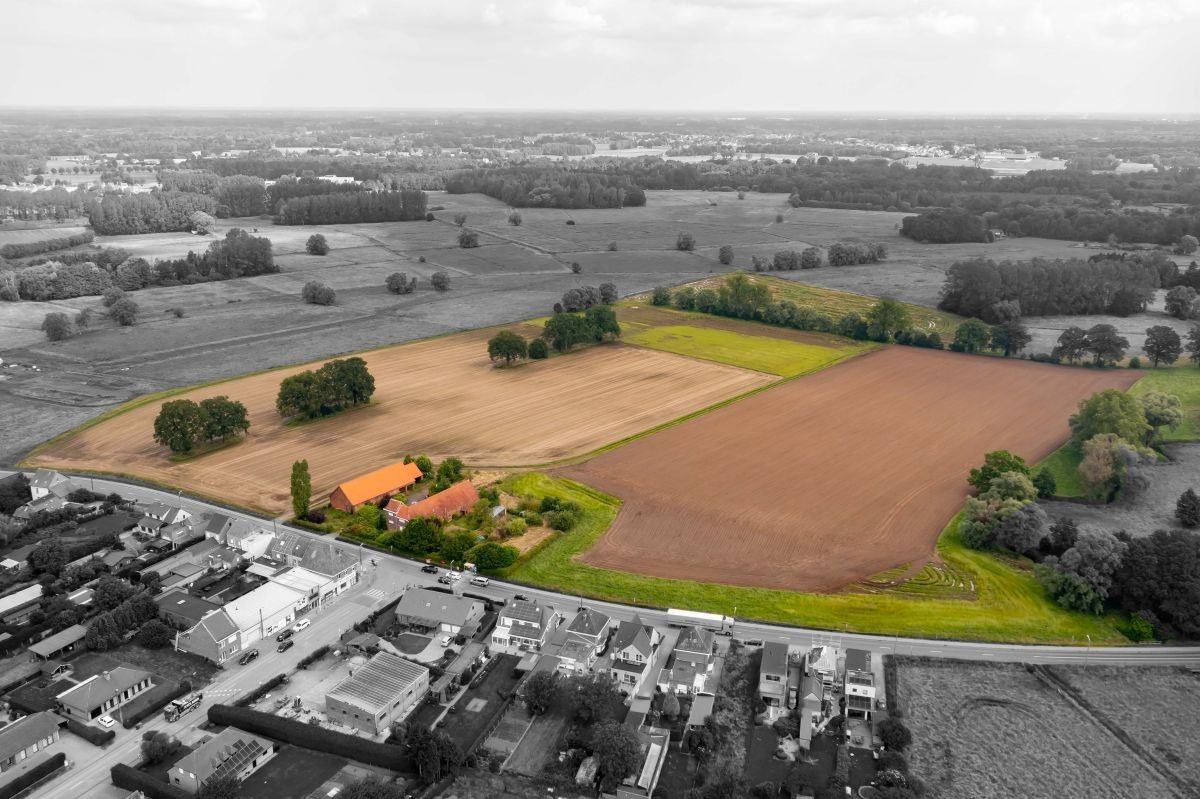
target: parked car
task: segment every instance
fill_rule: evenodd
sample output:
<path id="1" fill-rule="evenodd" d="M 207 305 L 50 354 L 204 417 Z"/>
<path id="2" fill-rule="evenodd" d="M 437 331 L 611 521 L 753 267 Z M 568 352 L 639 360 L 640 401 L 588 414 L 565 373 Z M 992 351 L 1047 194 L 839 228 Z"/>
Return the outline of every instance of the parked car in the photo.
<path id="1" fill-rule="evenodd" d="M 281 653 L 286 651 L 291 648 L 295 645 L 295 641 L 291 640 L 285 640 L 277 646 L 277 651 Z"/>
<path id="2" fill-rule="evenodd" d="M 421 567 L 421 571 L 424 573 L 433 574 L 437 574 L 439 571 L 438 567 L 431 564 L 427 564 Z"/>
<path id="3" fill-rule="evenodd" d="M 277 642 L 282 642 L 286 641 L 296 634 L 294 629 L 287 629 L 282 632 L 276 637 Z"/>
<path id="4" fill-rule="evenodd" d="M 455 571 L 450 571 L 448 575 L 451 581 L 456 581 L 460 580 L 462 576 L 461 572 Z"/>
<path id="5" fill-rule="evenodd" d="M 438 583 L 448 585 L 452 584 L 452 579 L 448 574 L 444 574 L 438 578 Z"/>
<path id="6" fill-rule="evenodd" d="M 490 578 L 483 576 L 476 576 L 471 579 L 470 583 L 475 586 L 484 587 L 488 586 L 490 582 Z"/>
<path id="7" fill-rule="evenodd" d="M 448 635 L 443 635 L 439 640 L 439 644 L 444 647 L 448 647 L 452 640 L 452 636 Z"/>
<path id="8" fill-rule="evenodd" d="M 246 665 L 252 662 L 258 658 L 259 654 L 258 649 L 251 649 L 244 653 L 239 660 L 239 665 Z"/>
<path id="9" fill-rule="evenodd" d="M 302 619 L 293 626 L 293 630 L 297 633 L 303 631 L 313 623 L 310 619 Z"/>
<path id="10" fill-rule="evenodd" d="M 106 728 L 110 728 L 114 726 L 115 720 L 111 716 L 107 715 L 103 715 L 97 718 L 97 723 Z"/>
<path id="11" fill-rule="evenodd" d="M 529 596 L 522 594 L 517 594 L 514 596 L 514 600 L 529 601 Z"/>

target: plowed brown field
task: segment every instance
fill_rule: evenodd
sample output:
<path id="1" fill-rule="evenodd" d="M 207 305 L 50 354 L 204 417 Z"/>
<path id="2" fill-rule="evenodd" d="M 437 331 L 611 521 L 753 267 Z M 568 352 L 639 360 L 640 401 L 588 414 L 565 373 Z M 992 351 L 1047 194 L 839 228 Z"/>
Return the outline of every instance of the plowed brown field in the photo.
<path id="1" fill-rule="evenodd" d="M 928 558 L 941 530 L 958 510 L 968 489 L 965 475 L 989 450 L 1010 449 L 1033 463 L 1052 452 L 1068 435 L 1067 420 L 1081 399 L 1108 387 L 1128 388 L 1141 373 L 1130 370 L 1088 370 L 901 347 L 888 347 L 770 390 L 562 470 L 568 476 L 625 500 L 613 527 L 582 557 L 585 562 L 601 567 L 665 577 L 791 590 L 829 591 L 902 563 Z"/>
<path id="2" fill-rule="evenodd" d="M 289 428 L 273 408 L 280 380 L 312 365 L 259 374 L 191 391 L 170 399 L 226 395 L 248 406 L 251 432 L 241 443 L 178 463 L 152 439 L 153 422 L 163 401 L 151 402 L 51 444 L 28 459 L 33 464 L 69 469 L 100 470 L 132 475 L 280 513 L 288 507 L 291 463 L 303 457 L 309 461 L 315 497 L 322 497 L 338 483 L 411 454 L 428 453 L 434 460 L 453 455 L 472 465 L 531 465 L 582 454 L 775 380 L 775 376 L 619 344 L 596 347 L 510 369 L 493 369 L 486 356 L 486 339 L 496 331 L 483 330 L 373 351 L 363 355 L 377 384 L 373 404 L 330 418 Z"/>

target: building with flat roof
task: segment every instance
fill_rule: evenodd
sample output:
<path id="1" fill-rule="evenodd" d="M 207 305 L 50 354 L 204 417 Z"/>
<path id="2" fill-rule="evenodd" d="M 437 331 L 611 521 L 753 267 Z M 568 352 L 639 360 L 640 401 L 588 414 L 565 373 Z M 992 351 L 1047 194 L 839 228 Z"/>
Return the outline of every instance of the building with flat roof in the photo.
<path id="1" fill-rule="evenodd" d="M 232 776 L 240 782 L 250 775 L 274 756 L 278 747 L 275 742 L 229 727 L 202 744 L 179 760 L 168 772 L 169 783 L 193 794 L 198 793 L 204 785 L 212 779 Z"/>
<path id="2" fill-rule="evenodd" d="M 139 695 L 153 687 L 150 674 L 140 670 L 120 666 L 83 681 L 56 696 L 59 711 L 65 715 L 83 722 L 90 722 L 98 717 L 115 711 Z"/>
<path id="3" fill-rule="evenodd" d="M 326 695 L 326 713 L 330 720 L 352 727 L 373 736 L 384 733 L 394 723 L 402 720 L 425 699 L 430 690 L 429 670 L 388 652 L 382 651 L 376 654 L 364 665 L 356 670 Z"/>
<path id="4" fill-rule="evenodd" d="M 843 690 L 847 698 L 846 715 L 857 715 L 869 719 L 872 714 L 876 693 L 875 682 L 871 664 L 871 653 L 865 650 L 846 648 L 843 682 Z"/>
<path id="5" fill-rule="evenodd" d="M 269 582 L 223 605 L 222 608 L 241 632 L 241 645 L 246 648 L 259 640 L 271 637 L 295 620 L 297 609 L 304 607 L 304 597 L 297 591 L 284 585 Z"/>

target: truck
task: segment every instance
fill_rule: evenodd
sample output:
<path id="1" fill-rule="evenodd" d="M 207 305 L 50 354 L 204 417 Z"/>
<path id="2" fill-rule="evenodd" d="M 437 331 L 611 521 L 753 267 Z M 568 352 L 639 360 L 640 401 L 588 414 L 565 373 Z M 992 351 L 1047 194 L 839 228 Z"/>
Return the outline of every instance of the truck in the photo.
<path id="1" fill-rule="evenodd" d="M 197 693 L 190 696 L 173 700 L 165 707 L 164 712 L 165 719 L 169 722 L 174 721 L 181 716 L 198 708 L 203 700 L 203 693 Z"/>
<path id="2" fill-rule="evenodd" d="M 667 611 L 667 625 L 679 627 L 684 626 L 696 626 L 713 630 L 719 633 L 728 635 L 732 634 L 732 630 L 735 622 L 734 618 L 718 614 L 693 611 L 672 608 Z"/>

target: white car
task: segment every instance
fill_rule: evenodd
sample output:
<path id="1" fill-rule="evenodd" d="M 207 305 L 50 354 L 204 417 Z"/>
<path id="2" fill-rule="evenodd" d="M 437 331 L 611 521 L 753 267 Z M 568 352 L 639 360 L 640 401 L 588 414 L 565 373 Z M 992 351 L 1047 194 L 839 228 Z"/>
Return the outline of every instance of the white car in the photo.
<path id="1" fill-rule="evenodd" d="M 298 633 L 309 627 L 312 623 L 311 619 L 302 619 L 294 625 L 293 630 Z"/>
<path id="2" fill-rule="evenodd" d="M 453 639 L 451 635 L 443 635 L 439 640 L 439 644 L 443 647 L 449 646 Z"/>
<path id="3" fill-rule="evenodd" d="M 456 581 L 460 580 L 462 576 L 461 572 L 455 571 L 450 571 L 448 575 L 451 581 Z"/>
<path id="4" fill-rule="evenodd" d="M 490 578 L 483 576 L 476 576 L 471 579 L 470 583 L 475 586 L 484 587 L 488 586 L 490 582 Z"/>
<path id="5" fill-rule="evenodd" d="M 115 720 L 111 716 L 107 715 L 103 715 L 97 719 L 97 723 L 106 728 L 110 728 L 114 726 Z"/>

